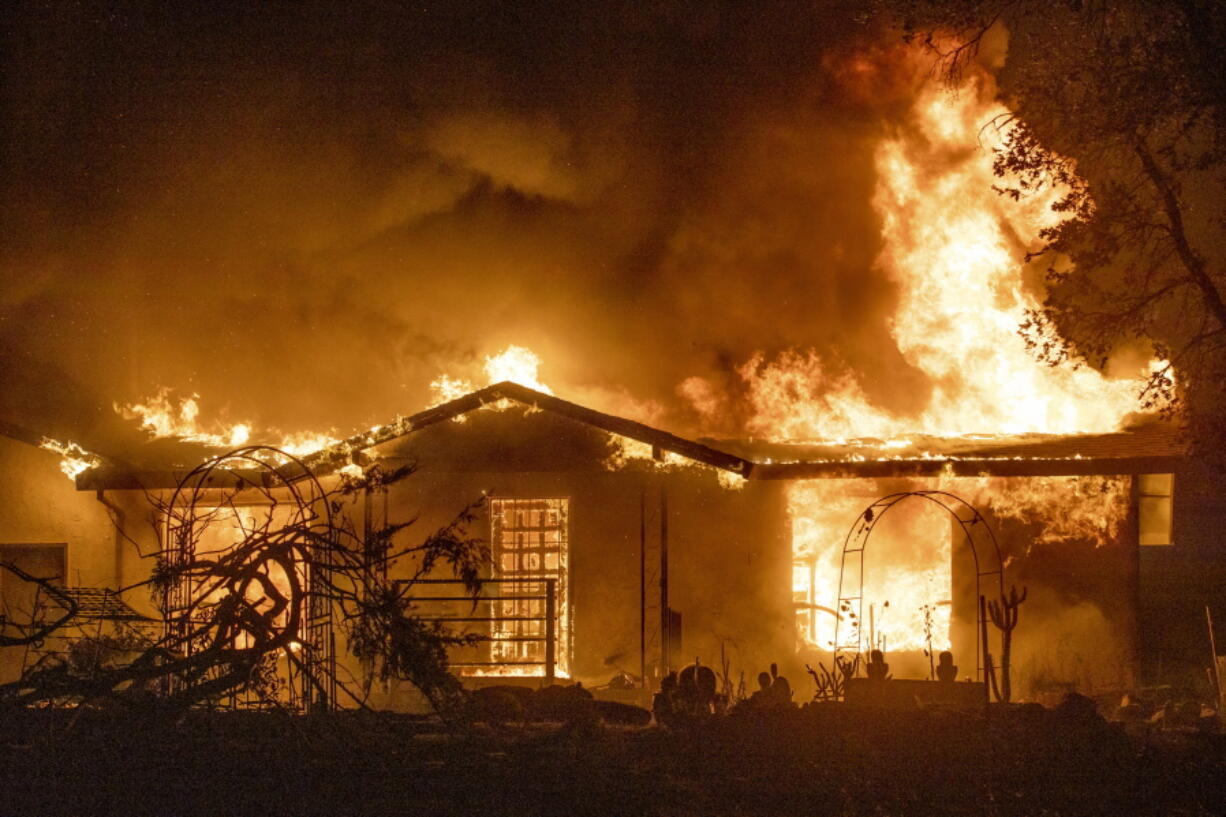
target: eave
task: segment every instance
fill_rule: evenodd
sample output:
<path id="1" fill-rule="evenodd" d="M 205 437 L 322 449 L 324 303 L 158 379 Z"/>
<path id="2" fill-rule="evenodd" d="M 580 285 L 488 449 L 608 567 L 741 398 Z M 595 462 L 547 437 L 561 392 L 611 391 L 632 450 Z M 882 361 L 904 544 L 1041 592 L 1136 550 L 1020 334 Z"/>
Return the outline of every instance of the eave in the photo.
<path id="1" fill-rule="evenodd" d="M 779 463 L 760 463 L 755 466 L 752 478 L 764 480 L 936 477 L 944 475 L 965 477 L 984 476 L 1012 477 L 1110 475 L 1128 475 L 1148 473 L 1172 473 L 1180 470 L 1184 462 L 1183 458 L 1162 456 L 1129 458 L 967 458 L 949 459 L 941 458 Z"/>
<path id="2" fill-rule="evenodd" d="M 324 449 L 277 468 L 282 478 L 291 482 L 303 478 L 309 472 L 324 476 L 352 462 L 362 462 L 368 449 L 385 444 L 499 401 L 509 400 L 531 408 L 549 412 L 650 446 L 657 455 L 669 452 L 702 464 L 750 477 L 755 466 L 751 461 L 631 420 L 603 413 L 506 380 L 415 414 L 352 436 Z M 77 490 L 174 489 L 194 468 L 130 470 L 103 467 L 84 472 L 76 478 Z M 267 486 L 278 479 L 271 474 L 245 470 L 230 471 L 218 469 L 200 484 L 200 488 L 231 488 L 242 483 Z"/>

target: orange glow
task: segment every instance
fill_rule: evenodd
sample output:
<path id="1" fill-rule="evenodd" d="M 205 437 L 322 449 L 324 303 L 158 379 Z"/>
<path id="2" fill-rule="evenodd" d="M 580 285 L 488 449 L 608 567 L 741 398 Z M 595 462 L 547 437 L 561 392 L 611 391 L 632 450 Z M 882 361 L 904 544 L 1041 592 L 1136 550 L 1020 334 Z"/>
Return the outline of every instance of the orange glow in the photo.
<path id="1" fill-rule="evenodd" d="M 1051 367 L 1037 363 L 1027 351 L 1017 329 L 1038 299 L 1023 284 L 1024 255 L 1038 245 L 1039 231 L 1063 218 L 1049 207 L 1064 191 L 1054 188 L 1019 202 L 995 193 L 991 148 L 1003 134 L 988 124 L 1009 111 L 993 101 L 985 80 L 972 79 L 955 95 L 931 83 L 912 108 L 912 124 L 880 142 L 875 158 L 879 178 L 872 202 L 881 219 L 883 248 L 878 261 L 896 285 L 899 298 L 890 333 L 906 362 L 928 376 L 933 388 L 927 406 L 916 416 L 900 417 L 873 404 L 854 375 L 835 373 L 815 351 L 790 350 L 770 360 L 760 352 L 740 367 L 753 413 L 748 430 L 775 439 L 851 440 L 873 437 L 903 449 L 908 434 L 1111 432 L 1137 407 L 1138 381 L 1111 381 L 1090 367 Z M 867 631 L 869 604 L 877 611 L 876 631 L 893 651 L 925 649 L 924 611 L 929 612 L 935 650 L 948 647 L 951 529 L 937 516 L 914 513 L 894 527 L 874 530 L 871 552 L 890 551 L 890 559 L 867 559 L 861 625 Z M 1128 510 L 1128 479 L 1113 477 L 956 478 L 948 475 L 924 484 L 953 492 L 998 518 L 1040 526 L 1034 545 L 1086 540 L 1101 545 L 1115 540 Z M 787 488 L 793 527 L 793 590 L 801 642 L 828 651 L 833 645 L 842 544 L 855 517 L 879 495 L 872 480 L 795 482 Z M 715 406 L 701 383 L 687 382 L 682 391 L 701 413 Z M 855 626 L 844 619 L 840 639 Z"/>
<path id="2" fill-rule="evenodd" d="M 1033 541 L 1033 545 L 1049 545 L 1075 541 L 1092 542 L 1101 547 L 1116 541 L 1128 513 L 1131 479 L 1123 476 L 1056 476 L 1015 478 L 985 477 L 966 478 L 944 477 L 938 481 L 938 487 L 959 495 L 975 506 L 991 510 L 996 517 L 1026 524 L 1041 524 L 1041 529 Z"/>
<path id="3" fill-rule="evenodd" d="M 538 379 L 538 372 L 541 362 L 539 356 L 526 347 L 510 345 L 499 354 L 485 358 L 484 370 L 490 384 L 506 381 L 511 381 L 547 394 L 553 394 L 552 390 Z"/>
<path id="4" fill-rule="evenodd" d="M 499 667 L 461 667 L 457 668 L 462 676 L 476 678 L 517 678 L 528 677 L 543 678 L 543 670 L 536 667 L 497 666 Z M 554 674 L 557 679 L 566 680 L 571 678 L 569 672 L 557 666 Z"/>
<path id="5" fill-rule="evenodd" d="M 943 511 L 918 500 L 906 513 L 902 503 L 874 530 L 866 554 L 863 612 L 865 631 L 870 603 L 878 612 L 875 628 L 891 650 L 917 650 L 926 648 L 923 608 L 932 609 L 933 649 L 948 649 L 950 606 L 951 519 Z M 1032 547 L 1091 541 L 1099 547 L 1116 541 L 1129 509 L 1130 478 L 1107 476 L 1029 477 L 1020 478 L 943 476 L 915 486 L 952 492 L 995 520 L 1038 526 L 1030 541 Z M 793 529 L 793 589 L 798 636 L 806 645 L 829 651 L 834 639 L 834 615 L 839 599 L 840 557 L 848 531 L 860 513 L 882 494 L 873 479 L 796 481 L 786 488 Z M 846 616 L 839 632 L 842 642 L 853 629 Z M 848 575 L 854 577 L 857 567 L 849 556 Z"/>
<path id="6" fill-rule="evenodd" d="M 991 149 L 1004 135 L 990 123 L 1010 112 L 992 100 L 983 80 L 971 80 L 955 95 L 931 82 L 913 107 L 911 126 L 882 141 L 875 154 L 878 181 L 872 204 L 881 218 L 883 249 L 877 261 L 897 286 L 898 306 L 892 321 L 891 337 L 907 363 L 926 374 L 933 387 L 928 404 L 918 416 L 899 417 L 872 404 L 854 374 L 834 374 L 817 352 L 792 350 L 769 360 L 760 352 L 738 369 L 748 387 L 753 416 L 748 430 L 774 439 L 884 437 L 915 432 L 950 436 L 971 431 L 1072 433 L 1115 431 L 1125 414 L 1137 409 L 1138 380 L 1110 380 L 1090 367 L 1039 365 L 1028 352 L 1018 332 L 1027 308 L 1038 307 L 1038 296 L 1023 286 L 1024 254 L 1039 245 L 1039 231 L 1063 218 L 1049 207 L 1065 191 L 1054 187 L 1019 202 L 995 193 Z M 700 411 L 711 406 L 699 385 L 688 381 L 685 390 Z"/>
<path id="7" fill-rule="evenodd" d="M 949 522 L 943 511 L 922 501 L 898 506 L 876 527 L 866 553 L 863 591 L 864 645 L 869 644 L 868 621 L 870 606 L 874 609 L 874 634 L 878 646 L 893 650 L 925 650 L 929 637 L 925 630 L 923 607 L 932 607 L 931 642 L 935 650 L 949 649 L 950 589 L 951 573 Z M 788 504 L 793 526 L 793 588 L 798 636 L 807 645 L 829 651 L 833 647 L 835 616 L 838 609 L 841 556 L 848 531 L 861 512 L 879 496 L 873 480 L 811 480 L 788 485 Z M 839 639 L 845 643 L 854 626 L 844 610 Z M 846 582 L 859 570 L 855 554 L 848 557 Z"/>

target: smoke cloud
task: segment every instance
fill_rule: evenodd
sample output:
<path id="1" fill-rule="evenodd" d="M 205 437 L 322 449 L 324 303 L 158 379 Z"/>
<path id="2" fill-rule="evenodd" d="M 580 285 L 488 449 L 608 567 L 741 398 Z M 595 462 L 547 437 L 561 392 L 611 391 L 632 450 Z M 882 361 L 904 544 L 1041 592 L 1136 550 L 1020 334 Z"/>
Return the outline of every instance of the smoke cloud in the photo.
<path id="1" fill-rule="evenodd" d="M 875 265 L 880 229 L 872 209 L 873 147 L 905 109 L 923 73 L 892 34 L 856 17 L 856 3 L 723 5 L 446 3 L 426 10 L 379 5 L 134 3 L 23 5 L 5 15 L 5 115 L 0 353 L 7 380 L 0 412 L 11 421 L 68 434 L 113 423 L 112 402 L 132 402 L 165 386 L 202 395 L 202 410 L 286 429 L 332 427 L 344 432 L 426 406 L 429 382 L 444 371 L 465 374 L 510 342 L 529 346 L 544 359 L 541 378 L 564 396 L 693 434 L 700 422 L 677 386 L 694 375 L 719 383 L 755 352 L 807 347 L 860 373 L 870 391 L 908 372 L 887 334 L 894 290 Z"/>

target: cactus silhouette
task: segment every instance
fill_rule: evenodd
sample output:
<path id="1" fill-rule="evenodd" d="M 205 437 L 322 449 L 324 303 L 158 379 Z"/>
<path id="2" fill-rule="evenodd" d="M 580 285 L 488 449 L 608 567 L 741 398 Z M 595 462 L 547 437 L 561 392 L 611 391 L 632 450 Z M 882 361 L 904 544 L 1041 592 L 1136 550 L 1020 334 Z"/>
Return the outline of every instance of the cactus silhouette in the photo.
<path id="1" fill-rule="evenodd" d="M 1012 586 L 1007 596 L 1002 596 L 999 600 L 988 603 L 988 613 L 993 624 L 1002 634 L 999 701 L 1007 702 L 1011 700 L 1010 662 L 1012 633 L 1017 624 L 1019 608 L 1027 597 L 1027 588 L 1023 588 L 1019 597 L 1016 586 Z"/>

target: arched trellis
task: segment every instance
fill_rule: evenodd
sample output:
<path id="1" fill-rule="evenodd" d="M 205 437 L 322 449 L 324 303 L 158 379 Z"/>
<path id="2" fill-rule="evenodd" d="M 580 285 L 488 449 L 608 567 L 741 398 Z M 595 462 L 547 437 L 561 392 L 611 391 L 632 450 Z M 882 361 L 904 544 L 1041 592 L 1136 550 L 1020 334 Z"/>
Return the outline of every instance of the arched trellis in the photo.
<path id="1" fill-rule="evenodd" d="M 335 513 L 320 482 L 300 459 L 275 447 L 255 445 L 239 448 L 199 464 L 179 480 L 165 508 L 165 529 L 167 557 L 173 568 L 191 563 L 202 532 L 217 516 L 217 509 L 233 503 L 233 494 L 248 488 L 262 492 L 269 501 L 266 512 L 271 515 L 276 507 L 287 509 L 280 525 L 288 530 L 310 528 L 324 535 L 302 545 L 311 558 L 287 569 L 299 571 L 303 597 L 300 602 L 299 653 L 288 665 L 287 689 L 291 706 L 304 710 L 335 704 L 335 647 L 332 629 L 332 603 L 325 589 L 328 579 L 313 575 L 331 564 Z M 194 624 L 174 612 L 191 608 L 195 589 L 189 580 L 174 581 L 165 591 L 166 634 L 184 636 Z M 274 492 L 284 492 L 284 503 L 273 499 Z M 231 492 L 221 500 L 215 497 L 215 491 Z M 183 639 L 190 654 L 192 640 Z"/>
<path id="2" fill-rule="evenodd" d="M 863 651 L 863 609 L 864 553 L 873 530 L 887 512 L 906 499 L 914 497 L 931 502 L 945 510 L 957 523 L 971 551 L 975 572 L 975 587 L 977 632 L 975 636 L 977 680 L 983 680 L 983 656 L 978 631 L 984 626 L 983 613 L 978 604 L 982 581 L 987 578 L 995 577 L 999 594 L 1004 595 L 1003 562 L 998 542 L 988 522 L 977 509 L 956 495 L 940 490 L 925 490 L 894 493 L 877 499 L 859 515 L 846 536 L 841 556 L 838 598 L 836 608 L 840 612 L 835 617 L 834 654 L 851 653 L 858 655 Z M 845 643 L 840 638 L 840 626 L 844 615 L 855 615 L 854 640 L 849 636 Z M 847 562 L 850 554 L 856 563 L 855 587 L 849 587 L 847 579 Z M 986 554 L 995 564 L 984 566 L 980 550 L 987 550 Z"/>

